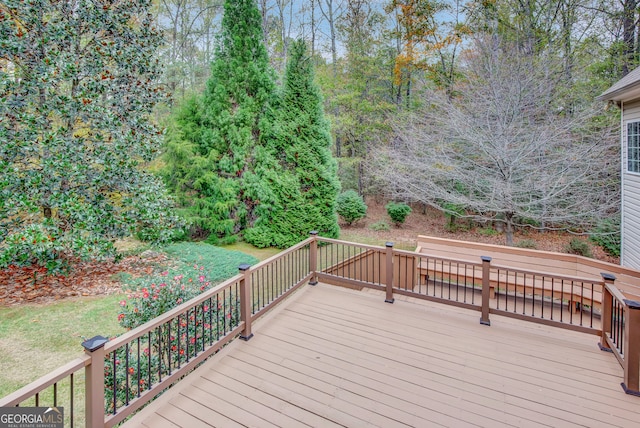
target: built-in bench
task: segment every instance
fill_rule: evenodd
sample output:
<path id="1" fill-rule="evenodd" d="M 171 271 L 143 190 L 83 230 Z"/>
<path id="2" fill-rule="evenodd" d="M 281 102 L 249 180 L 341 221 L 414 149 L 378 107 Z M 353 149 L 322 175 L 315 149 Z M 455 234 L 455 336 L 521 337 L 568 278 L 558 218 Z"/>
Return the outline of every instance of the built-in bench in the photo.
<path id="1" fill-rule="evenodd" d="M 599 308 L 602 298 L 601 285 L 597 286 L 591 284 L 602 284 L 601 273 L 610 273 L 616 277 L 616 285 L 629 299 L 638 299 L 640 295 L 640 272 L 613 264 L 575 255 L 455 240 L 418 235 L 416 251 L 432 258 L 422 258 L 420 267 L 421 275 L 432 279 L 440 277 L 462 283 L 468 283 L 481 278 L 482 274 L 479 264 L 482 256 L 492 257 L 490 274 L 491 296 L 495 298 L 495 293 L 516 293 L 533 294 L 566 301 L 575 308 L 585 305 Z M 477 264 L 472 272 L 468 267 L 465 272 L 460 272 L 458 266 L 462 263 Z"/>
<path id="2" fill-rule="evenodd" d="M 589 278 L 566 277 L 548 272 L 537 272 L 530 270 L 525 272 L 505 266 L 498 266 L 492 263 L 489 274 L 490 294 L 491 299 L 496 298 L 496 293 L 503 295 L 516 294 L 536 295 L 545 298 L 564 301 L 576 311 L 585 305 L 596 308 L 599 312 L 602 299 L 602 292 L 601 279 Z M 426 284 L 430 281 L 437 283 L 452 283 L 481 288 L 482 282 L 482 267 L 475 262 L 460 260 L 447 260 L 435 258 L 433 254 L 420 251 L 427 257 L 421 258 L 419 267 L 420 281 Z"/>

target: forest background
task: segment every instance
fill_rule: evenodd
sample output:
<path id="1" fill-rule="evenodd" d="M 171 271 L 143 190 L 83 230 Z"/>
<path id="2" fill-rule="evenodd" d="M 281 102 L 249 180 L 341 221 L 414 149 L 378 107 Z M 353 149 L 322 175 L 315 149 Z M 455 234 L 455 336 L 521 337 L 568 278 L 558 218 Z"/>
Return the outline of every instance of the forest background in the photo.
<path id="1" fill-rule="evenodd" d="M 257 0 L 259 19 L 249 31 L 257 34 L 270 77 L 278 88 L 287 82 L 286 68 L 295 58 L 295 38 L 304 40 L 323 99 L 324 114 L 331 124 L 330 148 L 336 160 L 341 189 L 390 200 L 435 207 L 450 216 L 452 228 L 456 218 L 465 217 L 482 222 L 494 222 L 506 232 L 507 243 L 512 245 L 514 228 L 559 229 L 604 236 L 616 234 L 619 197 L 618 111 L 595 101 L 597 95 L 636 66 L 639 52 L 638 11 L 635 1 L 463 1 Z M 205 92 L 216 63 L 225 53 L 223 0 L 165 0 L 150 2 L 104 2 L 102 16 L 85 14 L 98 35 L 107 23 L 124 34 L 133 32 L 126 18 L 141 13 L 143 33 L 111 43 L 74 63 L 72 56 L 55 58 L 69 75 L 100 72 L 100 96 L 82 96 L 75 92 L 76 79 L 58 86 L 32 73 L 16 78 L 13 65 L 33 65 L 33 57 L 42 60 L 38 66 L 47 72 L 50 59 L 29 48 L 34 40 L 71 39 L 70 32 L 52 33 L 38 25 L 38 0 L 13 7 L 9 1 L 3 10 L 5 75 L 4 126 L 3 168 L 20 164 L 42 148 L 43 167 L 18 169 L 3 185 L 2 241 L 13 249 L 4 252 L 3 264 L 15 262 L 30 244 L 43 243 L 42 252 L 58 251 L 56 233 L 65 228 L 66 247 L 81 257 L 110 251 L 115 237 L 133 229 L 142 240 L 167 240 L 167 231 L 180 226 L 180 220 L 164 210 L 171 205 L 171 197 L 154 174 L 162 172 L 172 180 L 172 159 L 159 157 L 164 136 L 155 129 L 172 131 L 189 102 Z M 57 173 L 84 161 L 65 158 L 77 141 L 92 141 L 91 155 L 112 144 L 98 131 L 102 127 L 126 127 L 117 150 L 89 164 L 97 190 L 88 196 L 66 198 L 73 180 L 61 173 L 56 186 L 64 191 L 57 193 L 42 185 L 53 162 Z M 111 64 L 126 70 L 130 63 L 140 64 L 140 51 L 145 61 L 125 87 L 106 70 L 81 69 L 95 64 Z M 72 100 L 84 112 L 82 130 L 70 131 L 79 123 L 77 114 L 60 107 L 65 100 L 46 88 L 70 88 Z M 38 95 L 39 108 L 21 110 L 23 127 L 14 126 L 20 91 Z M 256 226 L 249 235 L 262 246 L 291 244 L 290 240 L 263 234 Z M 25 210 L 46 219 L 41 225 L 12 233 L 12 227 L 25 225 Z M 238 230 L 222 231 L 190 229 L 191 238 L 234 235 Z M 25 4 L 37 12 L 17 24 L 6 17 L 18 16 Z M 101 109 L 127 111 L 122 117 L 105 119 Z M 108 106 L 109 94 L 127 93 L 119 105 Z M 40 147 L 35 150 L 26 142 L 35 135 Z M 116 212 L 129 203 L 134 207 L 124 214 Z M 55 228 L 45 221 L 57 216 Z M 131 184 L 144 190 L 133 195 Z M 48 270 L 60 269 L 55 259 Z M 335 235 L 335 227 L 328 225 L 329 235 Z M 60 79 L 55 69 L 49 79 Z M 260 205 L 256 196 L 248 204 Z M 109 182 L 110 193 L 101 188 Z"/>
<path id="2" fill-rule="evenodd" d="M 635 67 L 638 60 L 638 14 L 636 2 L 590 1 L 425 1 L 317 0 L 302 2 L 282 0 L 260 0 L 261 28 L 271 67 L 282 77 L 294 38 L 302 38 L 308 45 L 324 100 L 324 111 L 331 124 L 332 152 L 338 162 L 338 174 L 343 191 L 352 189 L 363 195 L 436 207 L 448 215 L 454 228 L 455 218 L 466 217 L 485 223 L 495 221 L 512 246 L 514 228 L 565 229 L 608 237 L 618 229 L 619 182 L 618 111 L 594 100 L 600 93 Z M 222 2 L 165 1 L 158 4 L 158 20 L 165 27 L 168 43 L 163 53 L 167 68 L 165 78 L 178 100 L 201 91 L 209 71 Z M 483 111 L 508 119 L 506 125 L 469 113 Z M 531 162 L 530 153 L 557 153 L 543 162 Z M 552 183 L 572 182 L 572 192 L 564 192 Z M 441 142 L 456 137 L 465 150 Z M 484 159 L 475 159 L 475 153 L 486 153 Z M 546 187 L 534 198 L 537 187 Z"/>

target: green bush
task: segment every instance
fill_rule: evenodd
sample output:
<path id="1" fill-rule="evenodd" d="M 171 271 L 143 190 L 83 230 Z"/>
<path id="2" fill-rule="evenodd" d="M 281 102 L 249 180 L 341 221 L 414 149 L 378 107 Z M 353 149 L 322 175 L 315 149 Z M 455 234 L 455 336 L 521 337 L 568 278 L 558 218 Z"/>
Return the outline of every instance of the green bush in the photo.
<path id="1" fill-rule="evenodd" d="M 536 249 L 537 245 L 535 241 L 531 239 L 523 239 L 515 244 L 516 247 L 530 249 Z"/>
<path id="2" fill-rule="evenodd" d="M 22 229 L 8 235 L 4 242 L 4 248 L 0 248 L 0 269 L 6 268 L 10 266 L 39 266 L 48 274 L 59 275 L 68 273 L 72 263 L 78 260 L 99 259 L 115 253 L 114 244 L 98 235 L 85 235 L 80 233 L 64 232 L 48 219 L 40 223 L 27 225 Z"/>
<path id="3" fill-rule="evenodd" d="M 362 197 L 356 192 L 352 190 L 341 193 L 336 200 L 336 211 L 339 216 L 343 218 L 346 223 L 350 225 L 356 221 L 365 217 L 367 210 L 367 206 Z"/>
<path id="4" fill-rule="evenodd" d="M 128 348 L 123 347 L 115 350 L 115 362 L 112 354 L 108 355 L 109 360 L 105 367 L 105 384 L 109 397 L 113 397 L 114 388 L 118 407 L 122 406 L 128 393 L 132 397 L 147 390 L 150 375 L 152 383 L 158 382 L 160 374 L 166 376 L 190 358 L 208 342 L 207 337 L 218 338 L 240 323 L 238 295 L 232 290 L 187 311 L 183 316 L 174 318 L 170 323 L 158 327 L 148 336 L 143 336 L 140 341 L 132 343 Z M 161 315 L 212 287 L 218 282 L 234 276 L 240 264 L 256 264 L 258 259 L 238 251 L 230 251 L 207 244 L 182 242 L 170 245 L 163 250 L 175 261 L 168 270 L 155 275 L 139 278 L 128 278 L 128 297 L 121 300 L 117 318 L 121 326 L 127 329 L 133 329 Z M 105 409 L 113 412 L 113 399 L 105 400 Z"/>
<path id="5" fill-rule="evenodd" d="M 619 219 L 615 220 L 605 219 L 599 223 L 597 227 L 592 232 L 590 240 L 600 246 L 609 254 L 615 257 L 619 257 L 620 255 L 621 244 L 620 227 L 620 223 Z"/>
<path id="6" fill-rule="evenodd" d="M 376 231 L 389 231 L 390 229 L 388 223 L 383 220 L 374 223 L 369 226 L 370 229 Z"/>
<path id="7" fill-rule="evenodd" d="M 405 222 L 407 216 L 412 212 L 411 208 L 407 204 L 403 203 L 389 202 L 385 207 L 388 214 L 395 224 L 397 226 L 399 226 Z"/>
<path id="8" fill-rule="evenodd" d="M 565 252 L 569 254 L 573 254 L 582 256 L 587 257 L 592 257 L 592 253 L 588 243 L 585 241 L 577 238 L 573 238 L 565 248 Z"/>
<path id="9" fill-rule="evenodd" d="M 482 235 L 487 236 L 494 236 L 499 234 L 499 232 L 495 229 L 493 227 L 487 226 L 488 227 L 480 228 L 477 231 L 477 232 Z"/>
<path id="10" fill-rule="evenodd" d="M 105 386 L 111 399 L 105 400 L 105 410 L 109 412 L 113 411 L 113 397 L 115 392 L 116 405 L 120 407 L 125 404 L 127 396 L 134 396 L 143 392 L 149 388 L 148 382 L 157 383 L 161 376 L 167 376 L 203 349 L 207 342 L 224 334 L 240 323 L 240 311 L 239 296 L 233 292 L 220 294 L 185 312 L 184 316 L 174 317 L 169 323 L 157 327 L 148 335 L 131 343 L 129 347 L 122 347 L 105 357 Z M 157 276 L 146 279 L 146 286 L 130 292 L 127 299 L 121 300 L 118 321 L 125 329 L 133 329 L 165 313 L 210 288 L 213 284 L 204 272 L 204 266 L 193 265 L 186 273 L 173 276 L 166 271 Z"/>
<path id="11" fill-rule="evenodd" d="M 447 222 L 445 226 L 445 230 L 452 233 L 462 230 L 464 231 L 469 230 L 469 224 L 459 224 L 456 220 L 465 214 L 465 210 L 463 206 L 447 202 L 440 203 L 440 205 L 447 219 Z"/>

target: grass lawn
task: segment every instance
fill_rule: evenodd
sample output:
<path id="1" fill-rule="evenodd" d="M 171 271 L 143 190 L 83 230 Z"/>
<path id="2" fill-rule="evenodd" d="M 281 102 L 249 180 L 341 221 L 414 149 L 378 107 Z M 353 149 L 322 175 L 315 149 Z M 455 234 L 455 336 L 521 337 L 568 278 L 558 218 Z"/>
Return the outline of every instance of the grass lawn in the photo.
<path id="1" fill-rule="evenodd" d="M 89 338 L 96 335 L 111 336 L 124 332 L 117 322 L 117 307 L 121 295 L 114 295 L 105 297 L 91 297 L 54 303 L 45 305 L 27 305 L 5 308 L 0 308 L 0 379 L 0 396 L 4 396 L 73 359 L 83 354 L 82 337 Z"/>
<path id="2" fill-rule="evenodd" d="M 262 248 L 264 249 L 257 248 L 245 242 L 237 242 L 237 243 L 221 247 L 227 250 L 243 252 L 243 253 L 251 255 L 261 261 L 266 259 L 283 251 L 283 250 L 276 248 Z"/>

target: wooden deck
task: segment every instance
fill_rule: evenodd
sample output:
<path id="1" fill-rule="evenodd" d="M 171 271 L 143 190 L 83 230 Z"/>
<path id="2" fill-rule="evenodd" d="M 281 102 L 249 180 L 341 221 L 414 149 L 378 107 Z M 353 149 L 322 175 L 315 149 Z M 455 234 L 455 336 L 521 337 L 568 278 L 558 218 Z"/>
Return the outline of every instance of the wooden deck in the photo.
<path id="1" fill-rule="evenodd" d="M 479 313 L 399 296 L 393 304 L 384 303 L 384 294 L 372 291 L 356 291 L 321 284 L 315 287 L 306 286 L 253 326 L 255 336 L 249 342 L 235 341 L 132 418 L 125 426 L 158 428 L 179 426 L 192 428 L 214 426 L 292 427 L 371 426 L 385 427 L 477 426 L 490 427 L 513 426 L 546 426 L 639 427 L 640 403 L 637 398 L 625 394 L 620 386 L 624 372 L 613 355 L 599 350 L 595 336 L 492 315 L 490 327 L 479 325 Z"/>

